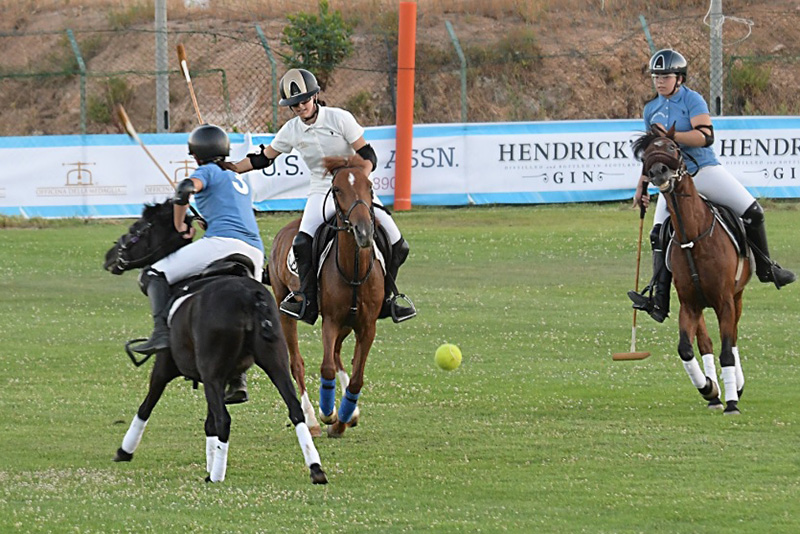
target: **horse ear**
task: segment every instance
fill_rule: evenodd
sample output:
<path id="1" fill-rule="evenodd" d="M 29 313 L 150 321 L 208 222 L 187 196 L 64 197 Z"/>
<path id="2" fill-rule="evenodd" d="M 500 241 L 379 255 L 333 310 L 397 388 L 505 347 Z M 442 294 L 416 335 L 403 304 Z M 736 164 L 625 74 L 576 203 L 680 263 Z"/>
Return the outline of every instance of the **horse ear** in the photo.
<path id="1" fill-rule="evenodd" d="M 675 123 L 673 123 L 669 130 L 666 133 L 666 137 L 674 140 L 675 130 Z"/>

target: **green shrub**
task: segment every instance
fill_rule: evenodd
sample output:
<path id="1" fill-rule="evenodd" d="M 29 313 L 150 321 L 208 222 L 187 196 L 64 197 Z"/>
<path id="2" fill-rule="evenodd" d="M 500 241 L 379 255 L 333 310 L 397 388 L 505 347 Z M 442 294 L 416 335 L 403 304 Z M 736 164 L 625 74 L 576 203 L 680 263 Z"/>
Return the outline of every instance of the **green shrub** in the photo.
<path id="1" fill-rule="evenodd" d="M 87 104 L 87 114 L 89 119 L 97 123 L 104 124 L 108 124 L 112 123 L 114 116 L 113 109 L 116 104 L 121 104 L 126 107 L 132 102 L 134 95 L 133 89 L 129 86 L 125 80 L 115 77 L 111 77 L 107 79 L 101 95 L 90 95 Z"/>
<path id="2" fill-rule="evenodd" d="M 292 55 L 280 54 L 284 61 L 289 68 L 306 68 L 314 73 L 321 88 L 326 89 L 334 69 L 352 53 L 353 47 L 351 40 L 353 29 L 351 25 L 345 21 L 338 10 L 329 11 L 328 0 L 319 0 L 319 15 L 300 13 L 293 15 L 286 15 L 290 22 L 283 30 L 282 42 L 291 48 Z"/>
<path id="3" fill-rule="evenodd" d="M 122 9 L 113 9 L 108 12 L 108 20 L 110 28 L 114 30 L 126 29 L 136 24 L 153 21 L 155 9 L 153 0 L 148 0 L 143 2 L 137 2 Z"/>

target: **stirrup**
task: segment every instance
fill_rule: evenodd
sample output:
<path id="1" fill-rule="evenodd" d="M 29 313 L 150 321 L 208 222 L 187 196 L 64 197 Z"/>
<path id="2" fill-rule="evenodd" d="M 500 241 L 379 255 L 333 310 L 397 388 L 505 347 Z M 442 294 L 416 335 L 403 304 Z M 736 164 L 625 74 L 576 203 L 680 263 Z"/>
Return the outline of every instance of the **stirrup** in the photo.
<path id="1" fill-rule="evenodd" d="M 650 290 L 649 285 L 640 293 L 633 290 L 628 291 L 627 295 L 633 303 L 633 308 L 639 310 L 649 313 L 654 309 L 654 303 L 652 295 L 648 296 L 644 294 Z"/>
<path id="2" fill-rule="evenodd" d="M 161 332 L 154 330 L 153 334 L 146 340 L 142 343 L 130 347 L 133 351 L 143 355 L 149 356 L 162 350 L 169 349 L 169 331 Z"/>
<path id="3" fill-rule="evenodd" d="M 303 294 L 301 293 L 290 292 L 280 304 L 279 309 L 281 312 L 295 319 L 299 320 L 304 316 L 307 305 L 307 300 Z M 302 298 L 299 302 L 294 298 L 296 297 Z"/>
<path id="4" fill-rule="evenodd" d="M 790 270 L 782 268 L 777 263 L 773 262 L 770 267 L 770 279 L 775 285 L 777 289 L 796 281 L 796 275 Z"/>
<path id="5" fill-rule="evenodd" d="M 390 300 L 391 316 L 394 323 L 399 323 L 412 318 L 417 314 L 416 309 L 412 301 L 404 294 L 398 294 L 393 296 Z M 408 303 L 408 307 L 398 303 L 398 298 Z"/>

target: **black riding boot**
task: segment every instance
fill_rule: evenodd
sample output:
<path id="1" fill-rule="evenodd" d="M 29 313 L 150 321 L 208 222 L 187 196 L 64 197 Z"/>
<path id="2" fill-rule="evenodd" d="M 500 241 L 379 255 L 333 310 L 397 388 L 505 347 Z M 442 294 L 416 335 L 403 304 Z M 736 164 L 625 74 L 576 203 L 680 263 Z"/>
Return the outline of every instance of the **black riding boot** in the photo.
<path id="1" fill-rule="evenodd" d="M 396 287 L 396 280 L 400 266 L 404 263 L 408 256 L 410 248 L 407 242 L 402 238 L 392 246 L 391 261 L 387 267 L 387 271 L 385 279 L 385 299 L 379 315 L 379 319 L 388 317 L 392 317 L 393 321 L 397 323 L 410 319 L 416 316 L 416 310 L 412 302 L 403 294 L 393 295 Z M 397 301 L 400 299 L 408 304 L 404 305 Z"/>
<path id="2" fill-rule="evenodd" d="M 228 387 L 225 393 L 225 404 L 236 404 L 243 403 L 248 401 L 247 382 L 247 376 L 245 372 L 231 379 L 228 384 Z"/>
<path id="3" fill-rule="evenodd" d="M 162 273 L 148 269 L 142 276 L 142 283 L 150 302 L 154 324 L 154 329 L 149 339 L 131 348 L 134 352 L 147 355 L 169 348 L 169 330 L 167 324 L 167 319 L 169 310 L 170 292 L 169 284 Z"/>
<path id="4" fill-rule="evenodd" d="M 313 238 L 306 233 L 299 232 L 292 243 L 300 282 L 300 291 L 290 293 L 280 304 L 280 311 L 289 316 L 303 321 L 311 325 L 315 324 L 318 316 L 317 289 L 316 273 L 313 268 Z"/>
<path id="5" fill-rule="evenodd" d="M 770 258 L 764 221 L 763 211 L 756 201 L 742 216 L 748 241 L 753 252 L 756 265 L 756 274 L 761 282 L 773 282 L 778 289 L 794 281 L 796 277 L 793 272 L 781 267 Z"/>
<path id="6" fill-rule="evenodd" d="M 661 245 L 660 233 L 661 224 L 654 226 L 650 236 L 651 244 L 653 251 L 653 278 L 650 284 L 639 293 L 632 290 L 628 292 L 628 296 L 633 302 L 633 308 L 645 311 L 657 322 L 661 323 L 668 317 L 669 309 L 672 275 L 666 266 L 664 249 Z"/>

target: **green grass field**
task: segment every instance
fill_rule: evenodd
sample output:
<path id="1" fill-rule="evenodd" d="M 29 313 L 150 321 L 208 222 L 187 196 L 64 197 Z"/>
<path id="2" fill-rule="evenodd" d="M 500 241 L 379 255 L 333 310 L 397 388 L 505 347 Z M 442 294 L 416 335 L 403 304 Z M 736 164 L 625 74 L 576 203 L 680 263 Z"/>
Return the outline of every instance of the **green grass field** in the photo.
<path id="1" fill-rule="evenodd" d="M 415 210 L 395 215 L 413 249 L 401 273 L 400 286 L 418 304 L 419 318 L 399 325 L 382 321 L 367 366 L 360 425 L 340 440 L 315 440 L 331 483 L 312 487 L 284 407 L 268 379 L 257 368 L 250 371 L 250 403 L 232 407 L 233 424 L 227 478 L 221 485 L 205 485 L 204 397 L 183 380 L 174 381 L 157 407 L 131 464 L 110 461 L 145 393 L 150 364 L 135 369 L 121 350 L 124 340 L 149 334 L 149 310 L 132 272 L 117 278 L 102 270 L 103 255 L 130 222 L 68 221 L 0 231 L 0 532 L 390 532 L 791 533 L 800 531 L 800 402 L 800 361 L 797 348 L 800 283 L 780 290 L 753 281 L 747 289 L 739 343 L 747 384 L 738 418 L 710 412 L 690 382 L 677 355 L 677 304 L 673 298 L 673 316 L 662 326 L 640 314 L 637 348 L 653 354 L 641 362 L 612 362 L 611 353 L 629 351 L 632 313 L 625 292 L 634 285 L 638 213 L 623 204 Z M 796 203 L 768 204 L 767 221 L 774 256 L 789 268 L 800 269 L 800 249 L 795 247 L 800 208 Z M 300 325 L 301 344 L 316 405 L 321 347 L 318 326 Z M 433 352 L 444 341 L 459 345 L 465 358 L 460 369 L 448 373 L 433 366 Z M 295 214 L 272 214 L 258 218 L 266 241 Z M 642 285 L 649 276 L 649 246 L 644 246 Z"/>

